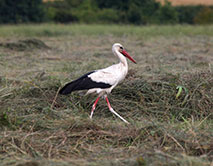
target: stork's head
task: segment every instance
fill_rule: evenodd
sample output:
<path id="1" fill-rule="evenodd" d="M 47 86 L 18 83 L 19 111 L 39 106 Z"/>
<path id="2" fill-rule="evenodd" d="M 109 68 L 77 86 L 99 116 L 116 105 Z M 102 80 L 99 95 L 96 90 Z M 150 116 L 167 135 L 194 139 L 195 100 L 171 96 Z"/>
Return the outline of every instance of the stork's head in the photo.
<path id="1" fill-rule="evenodd" d="M 133 62 L 136 63 L 136 62 L 126 51 L 123 46 L 119 43 L 115 43 L 114 45 L 113 43 L 112 49 L 113 53 L 116 53 L 116 51 L 121 53 L 122 55 L 129 59 Z"/>

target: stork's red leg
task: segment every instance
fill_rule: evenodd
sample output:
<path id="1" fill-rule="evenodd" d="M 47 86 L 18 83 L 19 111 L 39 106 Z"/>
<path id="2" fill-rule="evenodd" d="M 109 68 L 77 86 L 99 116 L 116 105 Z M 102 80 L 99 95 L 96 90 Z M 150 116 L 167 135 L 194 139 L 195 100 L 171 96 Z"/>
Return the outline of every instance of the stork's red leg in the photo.
<path id="1" fill-rule="evenodd" d="M 129 122 L 125 120 L 125 119 L 116 112 L 114 110 L 111 106 L 109 102 L 108 98 L 105 94 L 105 98 L 109 108 L 109 110 L 117 116 L 126 123 L 129 124 Z"/>
<path id="2" fill-rule="evenodd" d="M 93 114 L 97 104 L 100 98 L 99 96 L 94 103 L 92 107 L 92 112 L 91 110 L 90 118 L 92 119 Z"/>

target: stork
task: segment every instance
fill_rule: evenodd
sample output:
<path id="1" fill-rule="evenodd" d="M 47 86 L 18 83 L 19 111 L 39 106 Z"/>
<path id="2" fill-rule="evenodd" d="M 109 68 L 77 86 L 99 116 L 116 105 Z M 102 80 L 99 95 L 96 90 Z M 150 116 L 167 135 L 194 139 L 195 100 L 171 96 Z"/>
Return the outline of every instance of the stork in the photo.
<path id="1" fill-rule="evenodd" d="M 114 110 L 111 106 L 107 96 L 117 84 L 124 80 L 127 74 L 128 70 L 128 66 L 126 58 L 130 59 L 132 62 L 136 63 L 136 62 L 126 51 L 123 46 L 119 43 L 115 43 L 112 47 L 112 51 L 115 56 L 117 56 L 120 61 L 118 64 L 115 64 L 106 68 L 93 71 L 90 72 L 71 82 L 66 84 L 59 92 L 60 94 L 65 95 L 69 94 L 74 91 L 81 90 L 88 90 L 86 94 L 96 93 L 99 95 L 98 96 L 93 105 L 92 108 L 90 116 L 91 120 L 93 115 L 93 114 L 100 97 L 104 97 L 107 103 L 109 110 L 117 116 L 126 123 L 130 123 L 127 121 L 121 116 L 116 112 Z"/>

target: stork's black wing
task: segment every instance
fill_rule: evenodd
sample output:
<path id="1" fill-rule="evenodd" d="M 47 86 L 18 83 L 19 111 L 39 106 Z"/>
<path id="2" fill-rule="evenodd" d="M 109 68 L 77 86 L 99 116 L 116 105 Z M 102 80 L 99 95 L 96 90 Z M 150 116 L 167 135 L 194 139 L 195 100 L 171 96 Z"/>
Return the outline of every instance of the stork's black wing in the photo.
<path id="1" fill-rule="evenodd" d="M 93 72 L 90 72 L 82 76 L 76 80 L 73 81 L 65 85 L 59 92 L 61 94 L 65 95 L 71 93 L 72 91 L 81 90 L 86 90 L 94 88 L 100 88 L 104 89 L 106 88 L 110 88 L 112 85 L 106 83 L 93 81 L 90 77 L 87 77 L 91 74 L 95 72 L 96 71 L 91 71 Z"/>

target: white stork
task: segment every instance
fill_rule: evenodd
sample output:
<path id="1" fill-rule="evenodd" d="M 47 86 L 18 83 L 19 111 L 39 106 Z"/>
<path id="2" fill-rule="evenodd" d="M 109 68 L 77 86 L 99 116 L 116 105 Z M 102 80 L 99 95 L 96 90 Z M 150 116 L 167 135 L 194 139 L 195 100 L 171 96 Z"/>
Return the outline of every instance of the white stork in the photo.
<path id="1" fill-rule="evenodd" d="M 115 64 L 106 68 L 90 72 L 71 82 L 65 85 L 59 92 L 61 94 L 66 95 L 72 92 L 72 91 L 81 90 L 88 90 L 86 94 L 95 93 L 95 91 L 98 95 L 98 97 L 94 103 L 92 107 L 92 109 L 90 117 L 92 120 L 93 113 L 96 107 L 96 105 L 99 100 L 101 96 L 103 96 L 108 104 L 109 110 L 121 119 L 126 123 L 129 123 L 122 117 L 116 112 L 114 110 L 111 106 L 108 99 L 107 94 L 109 94 L 115 86 L 119 83 L 126 77 L 128 70 L 128 66 L 127 62 L 126 57 L 132 61 L 132 62 L 136 63 L 136 62 L 125 50 L 121 44 L 117 43 L 115 43 L 112 47 L 112 51 L 114 55 L 118 57 L 120 61 L 118 64 Z"/>

